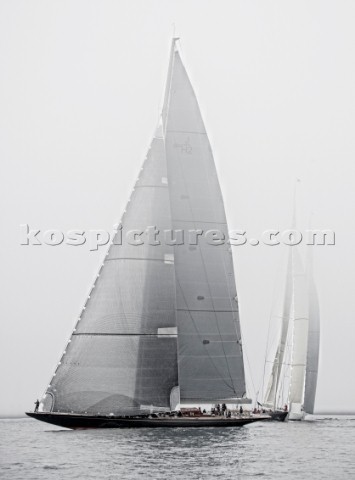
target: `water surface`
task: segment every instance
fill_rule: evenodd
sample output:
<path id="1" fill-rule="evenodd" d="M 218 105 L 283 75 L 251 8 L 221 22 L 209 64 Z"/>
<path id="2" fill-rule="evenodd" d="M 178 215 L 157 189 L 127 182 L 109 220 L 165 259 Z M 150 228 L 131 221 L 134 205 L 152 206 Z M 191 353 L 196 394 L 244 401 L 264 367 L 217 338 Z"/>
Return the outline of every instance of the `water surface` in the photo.
<path id="1" fill-rule="evenodd" d="M 80 479 L 185 479 L 247 479 L 255 477 L 266 479 L 289 479 L 316 480 L 327 479 L 342 480 L 355 479 L 355 417 L 319 417 L 311 421 L 282 423 L 266 422 L 237 428 L 165 429 L 109 429 L 76 431 L 66 430 L 30 419 L 0 419 L 0 476 L 1 480 Z"/>

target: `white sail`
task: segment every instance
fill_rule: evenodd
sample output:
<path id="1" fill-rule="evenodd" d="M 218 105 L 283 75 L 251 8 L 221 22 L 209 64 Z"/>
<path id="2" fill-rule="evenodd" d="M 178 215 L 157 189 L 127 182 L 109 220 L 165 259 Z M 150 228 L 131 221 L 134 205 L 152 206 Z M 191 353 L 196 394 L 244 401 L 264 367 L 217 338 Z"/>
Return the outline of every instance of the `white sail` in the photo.
<path id="1" fill-rule="evenodd" d="M 291 316 L 292 296 L 293 289 L 292 266 L 292 251 L 290 248 L 287 266 L 286 277 L 283 300 L 281 314 L 276 316 L 281 322 L 281 327 L 275 355 L 272 364 L 272 368 L 263 404 L 269 408 L 275 409 L 278 405 L 276 404 L 279 397 L 281 374 L 285 368 L 285 360 L 286 346 L 288 335 Z"/>
<path id="2" fill-rule="evenodd" d="M 314 409 L 318 372 L 319 355 L 320 333 L 320 319 L 318 295 L 313 277 L 313 270 L 312 259 L 309 258 L 307 271 L 308 281 L 309 314 L 308 344 L 307 353 L 307 361 L 305 387 L 304 402 L 304 411 L 310 414 L 314 413 Z"/>
<path id="3" fill-rule="evenodd" d="M 245 382 L 237 297 L 231 249 L 227 242 L 222 245 L 211 245 L 200 236 L 194 245 L 186 235 L 190 230 L 206 232 L 212 230 L 222 232 L 225 241 L 229 237 L 221 191 L 211 149 L 195 95 L 179 54 L 173 47 L 163 115 L 172 222 L 173 229 L 185 232 L 185 243 L 174 247 L 176 290 L 176 309 L 178 333 L 178 355 L 180 398 L 182 403 L 214 402 L 239 398 L 245 395 Z"/>
<path id="4" fill-rule="evenodd" d="M 281 408 L 286 401 L 289 405 L 289 420 L 301 420 L 306 413 L 313 413 L 315 399 L 318 369 L 319 345 L 319 311 L 318 298 L 313 278 L 313 270 L 310 262 L 306 271 L 303 265 L 298 247 L 294 246 L 290 249 L 286 276 L 282 315 L 281 330 L 275 354 L 272 363 L 272 368 L 263 402 L 267 408 Z"/>
<path id="5" fill-rule="evenodd" d="M 303 407 L 305 380 L 307 357 L 308 329 L 308 306 L 307 279 L 305 270 L 297 247 L 292 247 L 293 293 L 293 324 L 292 347 L 291 370 L 289 397 L 289 419 L 295 419 L 299 416 L 303 416 Z"/>

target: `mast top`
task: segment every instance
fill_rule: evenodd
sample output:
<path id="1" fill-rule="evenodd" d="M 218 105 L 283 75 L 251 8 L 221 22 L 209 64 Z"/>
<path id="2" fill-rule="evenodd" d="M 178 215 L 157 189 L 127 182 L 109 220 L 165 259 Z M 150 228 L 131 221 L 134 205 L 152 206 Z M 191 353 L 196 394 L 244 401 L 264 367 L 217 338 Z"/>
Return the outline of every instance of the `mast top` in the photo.
<path id="1" fill-rule="evenodd" d="M 177 43 L 180 39 L 180 37 L 177 37 L 173 36 L 172 41 L 172 51 L 174 52 L 178 51 Z"/>

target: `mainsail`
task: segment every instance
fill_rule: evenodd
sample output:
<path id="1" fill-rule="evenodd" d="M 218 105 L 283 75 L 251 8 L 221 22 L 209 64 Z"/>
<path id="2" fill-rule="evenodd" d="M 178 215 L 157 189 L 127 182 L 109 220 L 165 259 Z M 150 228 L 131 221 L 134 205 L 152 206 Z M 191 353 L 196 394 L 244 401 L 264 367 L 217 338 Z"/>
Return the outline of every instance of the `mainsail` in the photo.
<path id="1" fill-rule="evenodd" d="M 279 335 L 279 339 L 275 355 L 272 364 L 272 369 L 269 380 L 265 396 L 264 403 L 268 408 L 276 408 L 281 386 L 280 382 L 282 379 L 281 373 L 285 371 L 285 360 L 290 319 L 292 302 L 292 292 L 293 288 L 292 271 L 291 264 L 292 266 L 292 251 L 290 248 L 289 253 L 284 293 L 281 313 L 276 315 L 277 319 L 281 321 L 281 330 Z"/>
<path id="2" fill-rule="evenodd" d="M 120 241 L 121 228 L 109 249 L 83 311 L 41 403 L 40 410 L 44 411 L 123 415 L 138 415 L 161 409 L 170 409 L 172 399 L 186 403 L 232 401 L 245 396 L 245 381 L 237 298 L 231 250 L 228 242 L 228 231 L 221 192 L 211 150 L 194 92 L 173 40 L 161 125 L 155 136 L 121 223 L 122 232 L 132 231 L 144 242 L 139 245 Z M 185 234 L 183 245 L 156 241 L 149 238 L 149 229 L 181 231 Z M 216 245 L 215 232 L 223 237 L 223 245 Z M 201 240 L 196 233 L 200 231 L 213 241 Z"/>
<path id="3" fill-rule="evenodd" d="M 176 318 L 178 330 L 178 354 L 180 397 L 181 403 L 211 402 L 239 398 L 245 395 L 245 382 L 237 297 L 231 249 L 228 243 L 228 230 L 221 191 L 211 149 L 199 108 L 194 92 L 178 52 L 173 46 L 163 118 L 171 210 L 172 229 L 185 231 L 185 243 L 175 247 L 174 254 L 176 290 Z M 215 245 L 212 240 L 214 233 L 223 237 L 223 244 Z M 203 232 L 202 238 L 192 232 Z M 216 244 L 221 242 L 215 237 Z"/>
<path id="4" fill-rule="evenodd" d="M 292 247 L 293 254 L 292 258 L 293 296 L 293 307 L 292 318 L 293 322 L 292 343 L 291 372 L 289 395 L 290 415 L 294 414 L 301 414 L 303 406 L 305 378 L 307 355 L 308 329 L 308 308 L 307 281 L 306 274 L 300 256 L 299 252 L 297 247 Z"/>
<path id="5" fill-rule="evenodd" d="M 307 357 L 307 361 L 305 385 L 304 406 L 304 412 L 312 414 L 314 409 L 318 372 L 320 338 L 320 319 L 318 295 L 313 276 L 313 265 L 312 252 L 310 248 L 307 273 L 308 279 L 309 316 L 308 338 Z"/>

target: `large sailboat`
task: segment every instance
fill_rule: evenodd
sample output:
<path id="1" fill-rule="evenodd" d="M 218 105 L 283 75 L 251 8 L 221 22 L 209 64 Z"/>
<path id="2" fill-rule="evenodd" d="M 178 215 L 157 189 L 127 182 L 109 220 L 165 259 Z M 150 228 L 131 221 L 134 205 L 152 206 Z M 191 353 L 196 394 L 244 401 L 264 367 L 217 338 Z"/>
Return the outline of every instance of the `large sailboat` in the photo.
<path id="1" fill-rule="evenodd" d="M 118 230 L 63 354 L 36 411 L 26 413 L 39 420 L 70 428 L 135 427 L 171 427 L 238 426 L 262 419 L 238 415 L 225 417 L 209 415 L 181 415 L 176 406 L 224 403 L 230 404 L 247 403 L 239 314 L 231 248 L 227 242 L 202 241 L 204 233 L 218 232 L 224 239 L 228 239 L 228 230 L 221 191 L 211 149 L 197 101 L 176 44 L 173 38 L 164 103 L 161 119 Z M 130 232 L 132 242 L 121 242 L 123 232 Z M 165 232 L 163 241 L 157 241 L 157 232 Z"/>
<path id="2" fill-rule="evenodd" d="M 291 246 L 289 253 L 282 307 L 278 315 L 279 327 L 278 341 L 273 358 L 269 360 L 271 371 L 264 398 L 263 407 L 272 410 L 272 419 L 283 421 L 287 416 L 289 420 L 303 420 L 306 414 L 314 414 L 314 409 L 318 371 L 320 326 L 318 297 L 313 277 L 311 250 L 309 250 L 308 265 L 304 268 L 298 246 Z"/>

